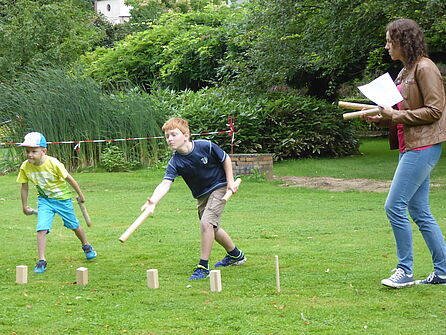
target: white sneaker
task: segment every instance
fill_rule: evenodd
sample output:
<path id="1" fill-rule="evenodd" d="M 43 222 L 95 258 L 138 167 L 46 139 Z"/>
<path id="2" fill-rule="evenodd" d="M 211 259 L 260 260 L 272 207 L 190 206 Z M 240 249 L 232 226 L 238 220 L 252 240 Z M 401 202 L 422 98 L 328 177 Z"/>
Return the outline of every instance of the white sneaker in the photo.
<path id="1" fill-rule="evenodd" d="M 396 269 L 394 269 L 394 274 L 388 278 L 381 281 L 381 285 L 382 284 L 389 287 L 398 288 L 408 287 L 416 284 L 413 275 L 414 274 L 409 275 L 405 273 L 403 269 L 399 268 Z"/>

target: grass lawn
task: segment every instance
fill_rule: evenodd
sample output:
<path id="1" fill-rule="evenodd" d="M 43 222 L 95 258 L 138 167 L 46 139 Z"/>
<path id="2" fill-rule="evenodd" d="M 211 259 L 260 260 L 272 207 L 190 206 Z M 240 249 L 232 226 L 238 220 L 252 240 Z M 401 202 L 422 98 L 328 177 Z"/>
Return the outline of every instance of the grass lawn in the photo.
<path id="1" fill-rule="evenodd" d="M 210 292 L 209 281 L 187 281 L 199 256 L 199 229 L 194 200 L 183 181 L 178 179 L 153 216 L 123 244 L 117 239 L 139 214 L 139 208 L 163 176 L 163 170 L 144 170 L 130 173 L 80 173 L 74 175 L 84 191 L 93 226 L 84 229 L 99 255 L 93 262 L 85 260 L 78 242 L 73 233 L 62 226 L 60 219 L 56 219 L 47 244 L 48 271 L 43 274 L 33 274 L 32 269 L 36 261 L 35 218 L 22 215 L 19 188 L 14 175 L 0 176 L 0 201 L 1 225 L 3 233 L 0 270 L 0 334 L 284 334 L 446 334 L 446 287 L 416 287 L 399 290 L 385 288 L 380 283 L 396 265 L 394 239 L 383 209 L 386 193 L 350 192 L 334 192 L 294 187 L 280 187 L 278 181 L 264 182 L 245 179 L 238 193 L 228 202 L 222 225 L 248 257 L 246 265 L 221 269 L 223 292 Z M 326 176 L 342 178 L 362 178 L 391 179 L 396 163 L 396 152 L 389 152 L 385 140 L 370 140 L 363 143 L 361 156 L 338 159 L 312 159 L 275 163 L 275 175 Z M 433 189 L 431 195 L 431 208 L 445 233 L 446 229 L 445 192 L 445 155 L 436 168 L 432 181 L 444 185 Z M 414 238 L 416 279 L 425 278 L 432 270 L 429 252 L 420 234 L 415 231 Z M 29 266 L 28 285 L 15 284 L 15 266 L 24 264 Z M 158 268 L 160 289 L 149 289 L 146 285 L 146 269 Z M 89 284 L 83 288 L 75 284 L 77 267 L 89 268 Z M 282 292 L 277 294 L 275 287 L 274 255 L 279 255 Z M 213 265 L 224 256 L 223 248 L 215 245 L 210 261 Z M 30 204 L 35 202 L 34 194 Z"/>

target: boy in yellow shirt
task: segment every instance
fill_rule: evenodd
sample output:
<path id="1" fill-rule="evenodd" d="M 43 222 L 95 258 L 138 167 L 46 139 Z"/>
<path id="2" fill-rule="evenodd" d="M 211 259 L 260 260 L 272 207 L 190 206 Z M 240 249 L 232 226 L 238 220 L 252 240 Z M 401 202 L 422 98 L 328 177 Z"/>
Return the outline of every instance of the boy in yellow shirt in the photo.
<path id="1" fill-rule="evenodd" d="M 34 273 L 41 273 L 45 272 L 47 265 L 45 254 L 46 244 L 46 235 L 50 232 L 55 213 L 59 214 L 64 221 L 64 226 L 73 231 L 82 244 L 82 248 L 87 259 L 91 259 L 96 258 L 97 254 L 87 240 L 84 229 L 80 225 L 78 220 L 75 215 L 71 197 L 71 192 L 67 184 L 67 181 L 77 193 L 80 202 L 84 202 L 85 198 L 76 180 L 68 173 L 63 164 L 53 157 L 46 155 L 47 149 L 47 145 L 45 137 L 41 134 L 37 132 L 31 132 L 26 135 L 23 143 L 19 144 L 26 149 L 27 160 L 22 163 L 17 180 L 21 185 L 21 192 L 22 208 L 25 215 L 30 215 L 34 214 L 34 210 L 27 205 L 28 197 L 28 182 L 32 182 L 36 186 L 38 193 L 38 214 L 37 233 L 38 261 L 34 269 Z"/>

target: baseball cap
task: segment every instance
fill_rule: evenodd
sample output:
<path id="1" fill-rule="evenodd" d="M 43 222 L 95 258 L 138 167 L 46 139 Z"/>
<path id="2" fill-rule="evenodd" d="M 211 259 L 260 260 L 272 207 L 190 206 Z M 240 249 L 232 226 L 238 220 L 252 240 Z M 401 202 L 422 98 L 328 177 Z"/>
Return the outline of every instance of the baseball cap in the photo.
<path id="1" fill-rule="evenodd" d="M 26 147 L 40 147 L 47 148 L 47 143 L 45 138 L 41 133 L 37 132 L 32 132 L 25 135 L 23 143 L 19 144 L 19 146 Z"/>

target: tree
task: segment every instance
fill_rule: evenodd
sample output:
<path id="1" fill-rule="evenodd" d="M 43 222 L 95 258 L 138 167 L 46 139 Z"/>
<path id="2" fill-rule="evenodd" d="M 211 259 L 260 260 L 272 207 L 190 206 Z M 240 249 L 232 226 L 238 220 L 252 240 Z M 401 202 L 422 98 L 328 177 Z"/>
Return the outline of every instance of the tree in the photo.
<path id="1" fill-rule="evenodd" d="M 384 31 L 387 23 L 398 17 L 408 17 L 417 20 L 426 30 L 426 36 L 431 47 L 439 56 L 443 52 L 443 62 L 446 43 L 444 37 L 446 26 L 446 5 L 444 1 L 436 0 L 411 0 L 396 2 L 384 0 L 251 0 L 247 13 L 247 18 L 238 38 L 239 46 L 245 49 L 243 53 L 232 55 L 227 64 L 227 73 L 233 73 L 239 81 L 240 86 L 264 90 L 271 86 L 284 85 L 305 89 L 312 95 L 328 98 L 334 98 L 338 84 L 363 76 L 365 70 L 373 71 L 377 69 L 382 70 L 392 68 L 384 50 Z"/>
<path id="2" fill-rule="evenodd" d="M 221 0 L 127 0 L 125 4 L 132 6 L 130 24 L 138 24 L 152 22 L 160 18 L 161 15 L 165 13 L 187 13 L 193 11 L 200 11 L 209 5 L 221 5 L 223 1 Z"/>
<path id="3" fill-rule="evenodd" d="M 0 77 L 4 80 L 11 79 L 21 72 L 25 72 L 30 69 L 48 66 L 63 66 L 72 62 L 85 52 L 91 49 L 103 39 L 105 33 L 94 25 L 95 14 L 92 9 L 90 0 L 77 1 L 41 0 L 30 1 L 26 0 L 3 0 L 0 4 L 0 10 L 3 17 L 0 16 L 0 39 L 2 43 L 0 50 Z"/>
<path id="4" fill-rule="evenodd" d="M 113 48 L 100 48 L 82 57 L 81 62 L 86 74 L 99 82 L 106 88 L 115 88 L 130 83 L 136 83 L 149 90 L 156 85 L 177 90 L 189 88 L 195 90 L 207 85 L 212 85 L 217 79 L 217 69 L 224 57 L 226 46 L 225 20 L 229 15 L 231 8 L 216 6 L 201 12 L 179 13 L 166 13 L 158 20 L 158 24 L 151 24 L 150 29 L 127 36 L 124 40 L 117 42 Z"/>

